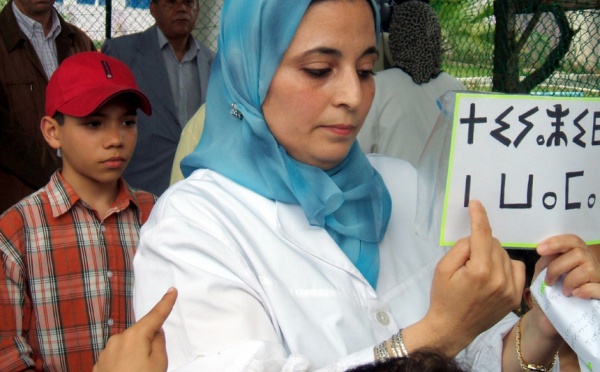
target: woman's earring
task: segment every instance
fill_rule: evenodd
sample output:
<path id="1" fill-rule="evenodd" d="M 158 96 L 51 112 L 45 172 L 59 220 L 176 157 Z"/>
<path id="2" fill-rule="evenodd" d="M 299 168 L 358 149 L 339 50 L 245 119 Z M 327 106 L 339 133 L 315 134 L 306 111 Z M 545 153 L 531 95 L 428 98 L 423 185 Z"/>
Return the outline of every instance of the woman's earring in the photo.
<path id="1" fill-rule="evenodd" d="M 62 153 L 60 148 L 58 148 L 57 151 L 57 155 L 58 157 L 62 157 Z"/>

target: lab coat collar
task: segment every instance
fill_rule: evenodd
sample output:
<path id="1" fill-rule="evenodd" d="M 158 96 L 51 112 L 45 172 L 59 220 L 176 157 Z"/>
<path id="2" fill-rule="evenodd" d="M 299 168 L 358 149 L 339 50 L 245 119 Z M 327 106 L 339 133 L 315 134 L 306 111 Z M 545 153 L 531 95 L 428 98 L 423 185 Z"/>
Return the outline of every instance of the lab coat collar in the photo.
<path id="1" fill-rule="evenodd" d="M 277 201 L 276 206 L 277 222 L 284 237 L 299 248 L 331 265 L 347 272 L 361 280 L 368 287 L 375 293 L 370 285 L 359 271 L 338 246 L 326 231 L 321 227 L 309 225 L 303 210 L 299 205 L 285 203 Z"/>

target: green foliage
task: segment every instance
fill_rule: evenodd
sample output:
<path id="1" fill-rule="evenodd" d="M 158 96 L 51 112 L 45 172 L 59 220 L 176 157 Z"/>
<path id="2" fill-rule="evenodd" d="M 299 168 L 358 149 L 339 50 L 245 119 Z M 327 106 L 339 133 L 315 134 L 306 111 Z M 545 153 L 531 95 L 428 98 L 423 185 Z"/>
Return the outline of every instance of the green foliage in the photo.
<path id="1" fill-rule="evenodd" d="M 442 28 L 444 43 L 444 51 L 443 70 L 463 80 L 469 89 L 478 90 L 489 90 L 493 72 L 494 55 L 496 48 L 494 39 L 495 23 L 493 0 L 431 0 L 430 4 L 438 15 Z M 600 58 L 597 45 L 600 38 L 600 10 L 586 10 L 565 11 L 570 20 L 578 18 L 577 23 L 570 24 L 571 28 L 579 31 L 582 22 L 588 25 L 586 29 L 587 34 L 581 35 L 580 39 L 571 43 L 569 53 L 560 61 L 560 65 L 554 73 L 534 90 L 546 92 L 563 91 L 583 93 L 587 96 L 600 96 Z M 515 17 L 516 31 L 515 42 L 520 43 L 518 62 L 519 75 L 522 79 L 543 66 L 557 42 L 558 32 L 555 19 L 545 14 L 537 20 L 530 12 Z M 557 4 L 558 0 L 549 0 Z"/>
<path id="2" fill-rule="evenodd" d="M 489 23 L 489 8 L 483 7 L 481 14 L 472 10 L 474 2 L 467 0 L 439 0 L 429 2 L 438 14 L 444 37 L 444 57 L 448 64 L 457 75 L 462 77 L 471 76 L 480 76 L 482 71 L 492 71 L 494 43 L 493 38 L 493 28 Z"/>

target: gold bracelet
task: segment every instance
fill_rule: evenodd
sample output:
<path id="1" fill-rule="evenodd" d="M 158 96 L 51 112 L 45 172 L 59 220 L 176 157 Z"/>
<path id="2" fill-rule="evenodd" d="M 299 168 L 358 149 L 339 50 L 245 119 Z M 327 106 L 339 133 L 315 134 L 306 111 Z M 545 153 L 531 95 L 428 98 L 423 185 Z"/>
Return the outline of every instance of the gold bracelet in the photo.
<path id="1" fill-rule="evenodd" d="M 523 371 L 528 372 L 532 371 L 537 372 L 546 372 L 551 371 L 557 359 L 558 352 L 555 354 L 553 359 L 549 366 L 540 365 L 531 363 L 527 364 L 524 360 L 521 353 L 521 322 L 523 318 L 521 317 L 518 322 L 517 326 L 516 335 L 516 350 L 519 362 L 521 367 Z"/>

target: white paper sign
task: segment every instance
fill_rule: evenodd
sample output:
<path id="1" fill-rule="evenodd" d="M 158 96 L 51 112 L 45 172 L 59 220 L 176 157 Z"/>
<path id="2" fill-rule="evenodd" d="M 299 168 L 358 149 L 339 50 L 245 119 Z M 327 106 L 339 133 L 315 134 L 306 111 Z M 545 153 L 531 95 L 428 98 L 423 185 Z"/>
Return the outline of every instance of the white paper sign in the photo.
<path id="1" fill-rule="evenodd" d="M 600 194 L 600 98 L 542 97 L 538 96 L 465 93 L 456 93 L 440 241 L 441 245 L 451 246 L 459 239 L 470 234 L 470 229 L 467 205 L 470 199 L 479 199 L 486 208 L 494 234 L 505 247 L 535 247 L 541 240 L 556 234 L 575 233 L 589 244 L 600 244 Z"/>
<path id="2" fill-rule="evenodd" d="M 546 274 L 545 268 L 534 281 L 531 287 L 532 294 L 542 310 L 568 345 L 574 350 L 580 361 L 580 365 L 584 365 L 587 371 L 600 371 L 600 301 L 595 299 L 585 300 L 571 296 L 567 297 L 562 294 L 562 280 L 560 280 L 552 287 L 546 285 L 544 281 Z"/>

